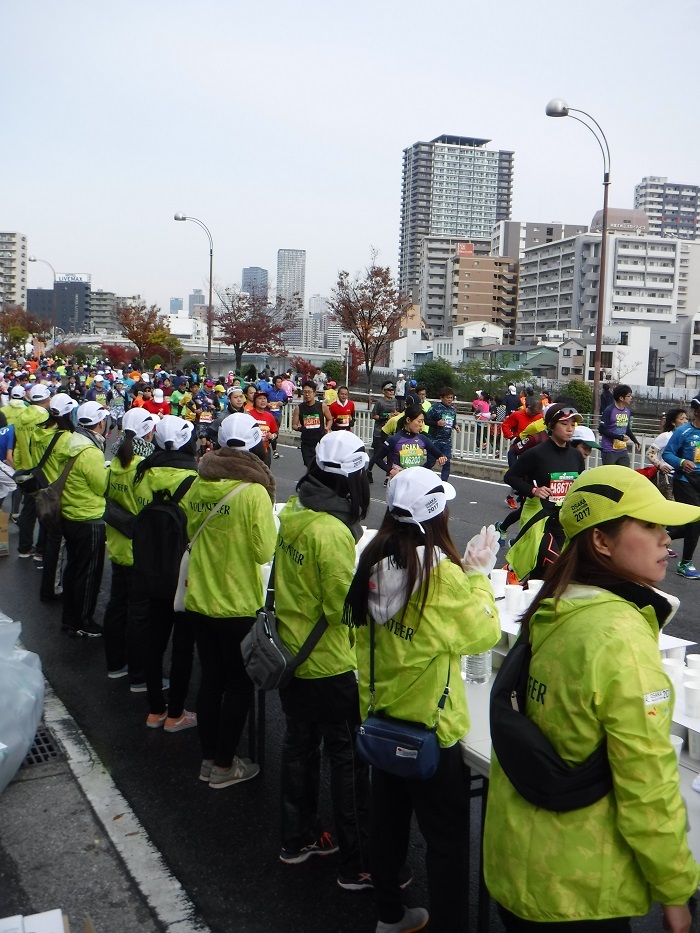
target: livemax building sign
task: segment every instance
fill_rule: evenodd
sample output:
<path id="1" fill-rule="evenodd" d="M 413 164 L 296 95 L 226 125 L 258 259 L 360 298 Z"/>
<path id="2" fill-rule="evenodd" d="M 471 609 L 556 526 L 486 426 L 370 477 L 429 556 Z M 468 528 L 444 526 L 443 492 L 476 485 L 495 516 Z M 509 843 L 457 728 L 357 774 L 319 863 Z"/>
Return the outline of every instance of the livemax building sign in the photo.
<path id="1" fill-rule="evenodd" d="M 91 274 L 83 274 L 65 273 L 65 274 L 56 274 L 56 283 L 66 283 L 91 284 Z"/>

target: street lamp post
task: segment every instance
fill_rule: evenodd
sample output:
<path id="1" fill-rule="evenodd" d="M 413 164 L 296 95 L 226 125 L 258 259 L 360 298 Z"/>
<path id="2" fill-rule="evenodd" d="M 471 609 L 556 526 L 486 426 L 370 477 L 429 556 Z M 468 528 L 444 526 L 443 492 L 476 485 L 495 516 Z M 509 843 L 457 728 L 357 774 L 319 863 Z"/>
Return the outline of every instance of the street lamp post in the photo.
<path id="1" fill-rule="evenodd" d="M 583 125 L 594 135 L 601 149 L 604 170 L 603 179 L 604 193 L 600 261 L 598 306 L 597 312 L 595 358 L 594 363 L 593 408 L 593 425 L 597 425 L 599 416 L 602 339 L 604 320 L 604 291 L 607 247 L 608 203 L 611 165 L 610 152 L 606 137 L 597 121 L 587 112 L 569 107 L 562 98 L 554 98 L 546 105 L 546 115 L 552 117 L 570 117 Z M 588 119 L 590 123 L 573 114 L 580 114 Z"/>
<path id="2" fill-rule="evenodd" d="M 213 309 L 212 291 L 213 285 L 213 241 L 212 236 L 207 226 L 200 220 L 191 216 L 187 216 L 180 212 L 174 213 L 174 220 L 179 221 L 192 221 L 199 225 L 206 233 L 208 237 L 210 246 L 209 257 L 209 298 L 207 316 L 207 375 L 211 378 L 211 368 Z"/>
<path id="3" fill-rule="evenodd" d="M 54 348 L 56 345 L 56 333 L 57 329 L 56 310 L 56 272 L 52 264 L 45 260 L 32 256 L 28 256 L 28 262 L 41 262 L 49 266 L 53 275 L 52 309 L 52 334 Z"/>

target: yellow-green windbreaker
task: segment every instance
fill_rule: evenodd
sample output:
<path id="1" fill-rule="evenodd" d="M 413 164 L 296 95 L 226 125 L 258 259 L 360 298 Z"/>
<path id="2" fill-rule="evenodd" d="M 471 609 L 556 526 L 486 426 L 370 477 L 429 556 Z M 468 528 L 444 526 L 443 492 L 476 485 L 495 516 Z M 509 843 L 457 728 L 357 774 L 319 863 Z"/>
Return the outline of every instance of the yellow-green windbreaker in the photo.
<path id="1" fill-rule="evenodd" d="M 15 434 L 14 461 L 15 469 L 29 469 L 37 462 L 31 452 L 31 444 L 33 439 L 35 426 L 47 420 L 49 416 L 48 409 L 35 405 L 29 405 L 21 412 L 14 422 Z"/>
<path id="2" fill-rule="evenodd" d="M 138 512 L 152 501 L 155 492 L 165 490 L 175 493 L 180 484 L 189 476 L 198 476 L 195 467 L 191 470 L 165 466 L 159 466 L 146 470 L 141 481 L 134 485 L 134 494 Z M 184 508 L 182 499 L 179 505 Z"/>
<path id="3" fill-rule="evenodd" d="M 42 470 L 44 475 L 50 484 L 58 478 L 68 456 L 67 452 L 72 432 L 67 430 L 61 430 L 60 435 L 53 448 Z M 55 426 L 47 427 L 42 423 L 34 427 L 30 447 L 32 466 L 37 466 L 53 438 L 59 429 Z"/>
<path id="4" fill-rule="evenodd" d="M 78 432 L 73 432 L 62 450 L 57 462 L 58 476 L 62 471 L 68 459 L 78 456 L 67 478 L 61 499 L 61 509 L 63 518 L 72 521 L 94 521 L 102 518 L 104 514 L 107 477 L 103 452 L 87 437 Z M 50 460 L 54 460 L 53 451 Z"/>
<path id="5" fill-rule="evenodd" d="M 532 659 L 529 673 L 538 683 L 537 690 L 528 691 L 526 714 L 540 727 L 562 757 L 573 764 L 582 763 L 605 739 L 615 788 L 590 807 L 558 814 L 529 804 L 513 788 L 493 755 L 485 826 L 484 865 L 486 883 L 492 896 L 518 917 L 539 922 L 565 922 L 644 915 L 654 900 L 666 905 L 683 905 L 699 886 L 700 870 L 688 848 L 686 811 L 680 793 L 677 760 L 669 740 L 674 695 L 672 686 L 662 667 L 658 643 L 660 617 L 668 616 L 669 604 L 651 590 L 633 585 L 637 602 L 656 594 L 659 616 L 651 604 L 640 606 L 607 590 L 579 584 L 569 586 L 554 610 L 553 599 L 545 600 L 531 622 Z"/>
<path id="6" fill-rule="evenodd" d="M 266 489 L 260 483 L 251 483 L 238 493 L 211 518 L 191 549 L 185 605 L 186 609 L 214 618 L 253 617 L 264 602 L 260 565 L 270 561 L 274 552 L 276 532 L 272 502 Z M 190 540 L 217 503 L 243 481 L 235 479 L 205 479 L 198 477 L 182 501 L 187 517 L 187 533 Z"/>
<path id="7" fill-rule="evenodd" d="M 302 507 L 296 497 L 291 497 L 279 516 L 280 525 L 275 554 L 275 602 L 279 633 L 287 648 L 296 655 L 322 614 L 326 616 L 328 627 L 308 659 L 295 672 L 295 676 L 304 679 L 312 679 L 336 675 L 357 669 L 355 652 L 350 630 L 342 621 L 343 605 L 353 576 L 356 556 L 354 538 L 348 527 L 339 519 L 325 512 L 318 512 Z"/>
<path id="8" fill-rule="evenodd" d="M 7 405 L 0 407 L 0 413 L 4 415 L 8 425 L 14 425 L 21 412 L 25 410 L 27 406 L 23 400 L 19 399 L 11 399 Z"/>
<path id="9" fill-rule="evenodd" d="M 429 590 L 425 606 L 421 612 L 422 593 L 416 592 L 411 596 L 404 615 L 399 610 L 383 624 L 375 624 L 375 709 L 397 718 L 432 726 L 437 718 L 437 707 L 446 685 L 448 673 L 450 692 L 440 718 L 437 734 L 441 746 L 450 747 L 469 731 L 470 721 L 461 673 L 461 655 L 476 654 L 492 648 L 500 638 L 501 630 L 492 589 L 488 578 L 480 574 L 467 574 L 449 559 L 442 559 L 433 569 L 428 582 Z M 370 704 L 369 681 L 370 625 L 357 629 L 357 646 L 361 715 L 365 719 Z"/>
<path id="10" fill-rule="evenodd" d="M 108 478 L 106 495 L 117 502 L 128 511 L 135 515 L 139 510 L 136 501 L 133 483 L 137 465 L 143 458 L 139 456 L 134 456 L 126 468 L 122 466 L 116 454 L 111 461 L 107 473 Z M 124 566 L 133 566 L 133 547 L 132 540 L 107 523 L 106 528 L 106 540 L 109 559 L 114 563 Z"/>

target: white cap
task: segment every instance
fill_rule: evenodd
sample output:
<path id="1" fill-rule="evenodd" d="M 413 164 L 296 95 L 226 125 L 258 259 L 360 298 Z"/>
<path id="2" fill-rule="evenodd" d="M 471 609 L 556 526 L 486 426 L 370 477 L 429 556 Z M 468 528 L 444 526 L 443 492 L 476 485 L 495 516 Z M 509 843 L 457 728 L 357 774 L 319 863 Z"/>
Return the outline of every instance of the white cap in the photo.
<path id="1" fill-rule="evenodd" d="M 141 381 L 144 383 L 150 383 L 151 379 L 150 380 L 150 375 L 147 373 L 143 373 L 141 376 Z"/>
<path id="2" fill-rule="evenodd" d="M 166 415 L 159 422 L 156 427 L 155 434 L 155 441 L 158 447 L 162 449 L 174 449 L 178 450 L 185 446 L 189 441 L 193 431 L 193 424 L 173 415 Z M 168 443 L 172 443 L 172 448 L 167 447 Z"/>
<path id="3" fill-rule="evenodd" d="M 593 430 L 588 426 L 578 423 L 576 427 L 571 439 L 571 442 L 580 441 L 593 448 L 601 449 L 600 445 L 597 441 Z"/>
<path id="4" fill-rule="evenodd" d="M 140 407 L 136 407 L 128 410 L 124 415 L 122 421 L 122 428 L 133 432 L 138 438 L 142 438 L 156 427 L 158 420 L 157 416 Z"/>
<path id="5" fill-rule="evenodd" d="M 80 425 L 84 427 L 88 427 L 95 426 L 105 420 L 109 413 L 107 409 L 99 403 L 95 401 L 88 401 L 79 406 L 77 413 L 77 420 Z"/>
<path id="6" fill-rule="evenodd" d="M 47 386 L 41 383 L 36 383 L 29 391 L 28 397 L 30 401 L 36 403 L 44 401 L 51 397 L 51 393 Z"/>
<path id="7" fill-rule="evenodd" d="M 49 408 L 50 414 L 56 417 L 68 415 L 73 409 L 77 407 L 77 402 L 65 393 L 57 393 L 51 400 Z"/>
<path id="8" fill-rule="evenodd" d="M 516 392 L 516 386 L 512 384 L 508 386 L 508 390 L 511 394 L 515 394 Z"/>
<path id="9" fill-rule="evenodd" d="M 220 447 L 240 448 L 250 450 L 260 444 L 262 439 L 262 433 L 258 423 L 252 416 L 246 413 L 230 414 L 221 422 L 218 434 L 218 443 Z"/>
<path id="10" fill-rule="evenodd" d="M 95 382 L 100 382 L 104 381 L 104 377 L 101 373 L 97 373 L 99 374 L 96 374 L 93 380 Z"/>
<path id="11" fill-rule="evenodd" d="M 394 518 L 401 522 L 417 524 L 423 530 L 421 523 L 441 514 L 446 508 L 447 501 L 454 499 L 457 491 L 451 484 L 441 480 L 437 474 L 423 467 L 413 467 L 400 471 L 389 483 L 387 493 L 387 505 Z M 395 510 L 400 510 L 407 514 L 396 514 Z"/>
<path id="12" fill-rule="evenodd" d="M 319 468 L 325 472 L 338 474 L 346 477 L 365 468 L 369 462 L 369 458 L 365 451 L 364 442 L 360 437 L 350 431 L 335 431 L 327 434 L 320 440 L 316 448 L 316 462 Z"/>
<path id="13" fill-rule="evenodd" d="M 153 393 L 153 398 L 154 402 L 158 403 L 162 403 L 164 400 L 164 394 L 162 389 L 155 389 Z"/>
<path id="14" fill-rule="evenodd" d="M 17 385 L 12 388 L 11 393 L 11 399 L 26 399 L 26 390 L 24 386 L 20 385 Z"/>

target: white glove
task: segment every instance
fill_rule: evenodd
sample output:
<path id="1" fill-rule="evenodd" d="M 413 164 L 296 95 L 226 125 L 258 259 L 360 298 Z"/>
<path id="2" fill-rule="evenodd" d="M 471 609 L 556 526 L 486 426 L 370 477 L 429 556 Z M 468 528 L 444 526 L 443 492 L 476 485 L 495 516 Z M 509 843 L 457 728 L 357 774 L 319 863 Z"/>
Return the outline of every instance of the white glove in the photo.
<path id="1" fill-rule="evenodd" d="M 466 570 L 483 574 L 487 576 L 496 565 L 499 548 L 499 535 L 494 526 L 490 525 L 481 529 L 480 533 L 474 536 L 467 544 L 464 555 L 463 562 Z"/>

